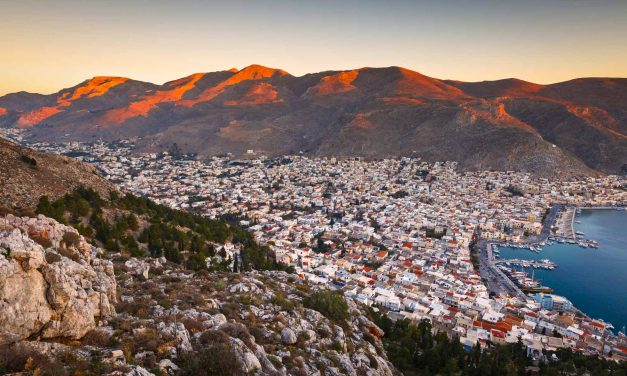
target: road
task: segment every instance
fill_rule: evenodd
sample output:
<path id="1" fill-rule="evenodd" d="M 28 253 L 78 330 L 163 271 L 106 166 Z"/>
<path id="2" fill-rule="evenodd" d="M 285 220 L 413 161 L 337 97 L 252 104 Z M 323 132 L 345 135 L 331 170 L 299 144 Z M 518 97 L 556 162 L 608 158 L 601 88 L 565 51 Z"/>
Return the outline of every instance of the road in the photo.
<path id="1" fill-rule="evenodd" d="M 493 261 L 492 248 L 496 243 L 491 243 L 484 239 L 483 239 L 478 242 L 480 263 L 479 272 L 482 279 L 487 281 L 487 286 L 489 291 L 497 295 L 517 295 L 523 297 L 525 296 L 524 292 L 517 287 L 501 270 L 497 268 Z"/>

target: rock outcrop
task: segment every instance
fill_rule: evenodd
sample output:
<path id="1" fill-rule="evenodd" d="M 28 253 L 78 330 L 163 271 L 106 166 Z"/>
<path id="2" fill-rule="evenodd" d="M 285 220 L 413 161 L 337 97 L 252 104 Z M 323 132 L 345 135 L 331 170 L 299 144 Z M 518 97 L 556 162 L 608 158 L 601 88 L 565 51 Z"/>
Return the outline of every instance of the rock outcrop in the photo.
<path id="1" fill-rule="evenodd" d="M 97 257 L 101 250 L 91 245 L 73 228 L 61 224 L 52 219 L 42 216 L 36 218 L 7 216 L 0 220 L 0 344 L 11 343 L 30 338 L 52 339 L 57 338 L 78 339 L 97 326 L 97 320 L 110 317 L 114 312 L 113 304 L 116 300 L 116 284 L 112 262 Z"/>

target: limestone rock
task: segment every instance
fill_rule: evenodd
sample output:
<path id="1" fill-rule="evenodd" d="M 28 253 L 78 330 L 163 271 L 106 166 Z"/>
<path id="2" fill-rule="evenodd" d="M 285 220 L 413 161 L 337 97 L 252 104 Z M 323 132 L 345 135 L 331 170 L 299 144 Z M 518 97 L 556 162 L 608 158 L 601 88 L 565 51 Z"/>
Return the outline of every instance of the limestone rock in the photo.
<path id="1" fill-rule="evenodd" d="M 134 368 L 125 374 L 125 376 L 155 376 L 154 374 L 139 366 L 135 366 Z"/>
<path id="2" fill-rule="evenodd" d="M 262 368 L 259 360 L 256 355 L 247 348 L 243 341 L 237 338 L 230 338 L 231 344 L 232 347 L 236 356 L 237 361 L 240 366 L 242 371 L 246 374 L 248 374 L 256 370 L 260 370 Z"/>
<path id="3" fill-rule="evenodd" d="M 73 228 L 60 224 L 52 219 L 41 216 L 35 218 L 8 216 L 2 223 L 0 233 L 0 306 L 0 344 L 12 343 L 36 335 L 45 338 L 66 337 L 76 339 L 80 338 L 96 326 L 96 319 L 110 317 L 115 312 L 111 305 L 116 301 L 116 282 L 111 262 L 97 258 L 100 250 L 91 246 Z M 49 247 L 45 250 L 41 243 Z"/>
<path id="4" fill-rule="evenodd" d="M 214 315 L 213 315 L 211 319 L 212 325 L 215 329 L 216 328 L 227 322 L 227 320 L 224 314 L 219 313 Z"/>
<path id="5" fill-rule="evenodd" d="M 281 339 L 283 343 L 288 344 L 295 344 L 297 341 L 297 337 L 294 331 L 290 328 L 285 327 L 287 328 L 282 329 L 281 334 Z"/>
<path id="6" fill-rule="evenodd" d="M 150 265 L 146 262 L 142 260 L 136 258 L 132 258 L 125 262 L 125 266 L 130 269 L 132 274 L 145 280 L 148 280 L 149 276 Z"/>
<path id="7" fill-rule="evenodd" d="M 169 359 L 163 359 L 158 363 L 158 367 L 159 369 L 162 374 L 170 375 L 174 375 L 179 369 L 180 368 Z"/>
<path id="8" fill-rule="evenodd" d="M 177 348 L 179 351 L 186 352 L 192 351 L 192 346 L 190 342 L 190 338 L 189 333 L 185 327 L 183 323 L 170 323 L 168 326 L 165 322 L 160 322 L 158 326 L 158 330 L 162 332 L 175 338 L 177 342 Z"/>

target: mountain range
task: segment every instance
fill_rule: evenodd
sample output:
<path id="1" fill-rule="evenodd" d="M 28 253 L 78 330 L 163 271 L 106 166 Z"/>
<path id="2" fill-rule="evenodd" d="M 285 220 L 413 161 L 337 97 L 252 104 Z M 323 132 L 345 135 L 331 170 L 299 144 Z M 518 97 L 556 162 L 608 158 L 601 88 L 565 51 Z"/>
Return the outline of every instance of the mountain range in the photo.
<path id="1" fill-rule="evenodd" d="M 464 169 L 489 169 L 526 171 L 539 175 L 581 175 L 624 172 L 627 168 L 627 78 L 584 78 L 548 85 L 536 84 L 516 79 L 476 82 L 441 80 L 399 67 L 372 68 L 314 73 L 298 77 L 279 69 L 252 65 L 245 68 L 195 74 L 160 85 L 119 77 L 95 77 L 70 88 L 48 95 L 19 92 L 0 97 L 0 127 L 28 128 L 28 138 L 41 141 L 108 140 L 138 137 L 137 151 L 169 150 L 175 144 L 184 152 L 196 153 L 200 158 L 229 152 L 243 156 L 248 150 L 272 156 L 301 152 L 307 155 L 375 158 L 417 156 L 429 160 L 457 160 Z"/>

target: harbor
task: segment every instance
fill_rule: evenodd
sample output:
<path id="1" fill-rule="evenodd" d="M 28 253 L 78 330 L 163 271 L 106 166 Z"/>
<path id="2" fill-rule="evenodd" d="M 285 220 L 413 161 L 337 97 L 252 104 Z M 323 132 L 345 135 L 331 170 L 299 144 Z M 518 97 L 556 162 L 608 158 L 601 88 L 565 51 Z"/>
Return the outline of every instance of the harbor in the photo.
<path id="1" fill-rule="evenodd" d="M 578 215 L 576 209 L 569 211 L 573 214 L 565 216 L 573 223 L 572 228 L 575 239 L 566 239 L 552 236 L 538 254 L 523 248 L 509 247 L 501 244 L 497 246 L 499 258 L 494 260 L 494 264 L 500 266 L 503 274 L 512 279 L 520 286 L 528 278 L 532 279 L 542 286 L 550 288 L 556 294 L 567 297 L 579 311 L 591 317 L 600 318 L 619 329 L 627 324 L 627 275 L 624 271 L 627 264 L 627 250 L 623 247 L 627 240 L 624 229 L 627 224 L 627 212 L 620 210 L 595 209 L 581 208 Z M 582 247 L 579 243 L 584 236 L 594 238 L 594 247 Z M 535 268 L 531 265 L 544 265 L 543 260 L 549 260 L 556 265 L 555 269 Z M 524 294 L 531 290 L 520 287 Z M 525 275 L 521 274 L 526 269 Z"/>
<path id="2" fill-rule="evenodd" d="M 558 263 L 548 258 L 539 259 L 538 256 L 542 253 L 543 249 L 561 245 L 576 246 L 585 249 L 599 249 L 599 243 L 595 240 L 585 238 L 586 234 L 580 230 L 576 230 L 576 225 L 582 224 L 579 218 L 583 210 L 626 210 L 621 207 L 600 207 L 580 208 L 572 206 L 555 205 L 551 207 L 545 220 L 541 234 L 535 237 L 530 237 L 527 242 L 514 243 L 510 242 L 483 242 L 480 258 L 482 263 L 485 267 L 480 269 L 480 273 L 487 282 L 490 292 L 496 294 L 509 294 L 523 296 L 528 293 L 543 292 L 553 292 L 552 288 L 542 285 L 534 276 L 536 270 L 550 272 L 558 269 Z M 504 257 L 501 253 L 502 249 L 513 251 L 517 254 Z M 521 257 L 519 250 L 530 251 Z M 525 269 L 531 270 L 530 274 Z"/>

